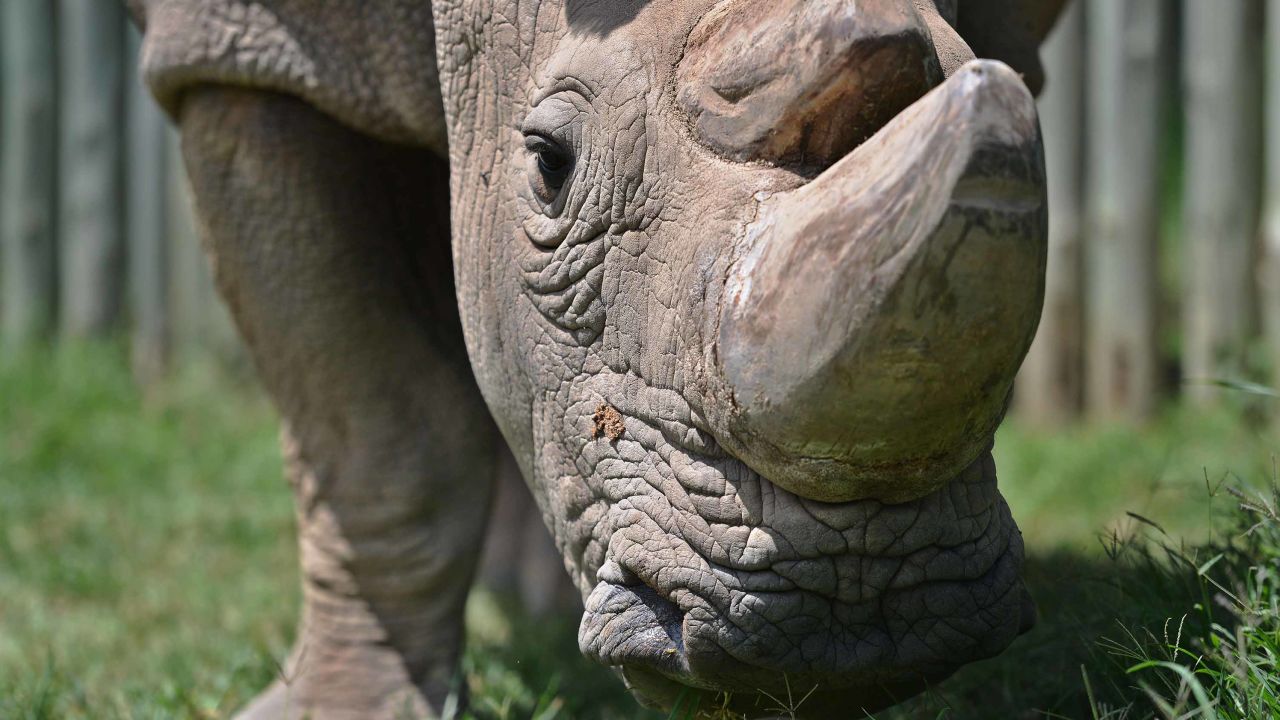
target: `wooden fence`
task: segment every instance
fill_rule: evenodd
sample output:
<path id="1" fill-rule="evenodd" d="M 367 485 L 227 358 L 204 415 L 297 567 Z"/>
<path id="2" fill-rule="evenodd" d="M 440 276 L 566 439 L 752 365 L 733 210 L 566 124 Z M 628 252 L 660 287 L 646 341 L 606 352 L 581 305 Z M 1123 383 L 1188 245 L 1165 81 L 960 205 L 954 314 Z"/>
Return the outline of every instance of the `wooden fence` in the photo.
<path id="1" fill-rule="evenodd" d="M 1280 388 L 1280 0 L 1077 0 L 1055 29 L 1044 51 L 1050 84 L 1040 102 L 1050 180 L 1050 261 L 1042 325 L 1015 388 L 1015 409 L 1026 421 L 1053 426 L 1080 417 L 1131 421 L 1145 419 L 1167 398 L 1184 396 L 1195 402 L 1213 402 L 1224 390 L 1218 383 L 1262 382 Z"/>
<path id="2" fill-rule="evenodd" d="M 0 4 L 0 294 L 0 349 L 9 350 L 40 342 L 129 334 L 136 373 L 145 381 L 163 373 L 173 354 L 235 353 L 234 333 L 213 289 L 199 246 L 176 133 L 150 98 L 136 72 L 140 38 L 116 0 L 3 0 Z"/>
<path id="3" fill-rule="evenodd" d="M 1220 392 L 1210 380 L 1254 380 L 1280 387 L 1280 0 L 1077 0 L 1045 49 L 1050 82 L 1041 103 L 1047 143 L 1052 219 L 1048 285 L 1042 327 L 1018 383 L 1015 408 L 1032 423 L 1056 424 L 1082 417 L 1137 420 L 1146 417 L 1166 398 L 1182 395 L 1204 402 Z M 137 372 L 143 379 L 162 373 L 173 353 L 225 351 L 236 343 L 220 304 L 216 302 L 198 247 L 175 135 L 136 79 L 137 38 L 114 0 L 2 0 L 0 12 L 0 350 L 39 341 L 129 333 Z"/>

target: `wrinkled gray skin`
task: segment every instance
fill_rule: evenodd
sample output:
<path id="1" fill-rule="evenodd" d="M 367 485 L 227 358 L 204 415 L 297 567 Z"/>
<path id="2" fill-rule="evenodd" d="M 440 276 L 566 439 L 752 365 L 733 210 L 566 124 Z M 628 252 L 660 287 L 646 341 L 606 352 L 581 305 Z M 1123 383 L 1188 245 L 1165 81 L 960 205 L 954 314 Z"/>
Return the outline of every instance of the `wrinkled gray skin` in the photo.
<path id="1" fill-rule="evenodd" d="M 219 285 L 282 417 L 289 478 L 297 495 L 305 606 L 287 683 L 268 690 L 243 717 L 383 718 L 437 714 L 449 696 L 462 636 L 462 608 L 482 536 L 501 431 L 586 602 L 578 640 L 585 655 L 616 668 L 642 702 L 669 706 L 691 687 L 751 717 L 777 715 L 790 694 L 801 718 L 856 715 L 906 697 L 965 663 L 1001 652 L 1033 619 L 1020 579 L 1022 540 L 996 487 L 990 443 L 1040 311 L 1046 225 L 1040 138 L 1030 92 L 1002 63 L 971 61 L 975 53 L 1007 59 L 1038 83 L 1034 48 L 1054 13 L 1029 0 L 806 0 L 328 0 L 133 0 L 146 34 L 142 67 L 158 99 L 179 123 L 203 238 Z"/>

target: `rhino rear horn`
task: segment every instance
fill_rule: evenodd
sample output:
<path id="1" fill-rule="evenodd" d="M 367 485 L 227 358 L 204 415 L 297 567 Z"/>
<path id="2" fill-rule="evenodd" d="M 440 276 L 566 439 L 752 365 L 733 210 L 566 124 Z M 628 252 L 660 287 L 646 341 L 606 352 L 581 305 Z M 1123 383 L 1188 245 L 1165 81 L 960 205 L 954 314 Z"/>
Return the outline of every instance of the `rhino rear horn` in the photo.
<path id="1" fill-rule="evenodd" d="M 892 0 L 737 0 L 719 5 L 694 28 L 678 72 L 680 101 L 702 141 L 723 155 L 741 161 L 758 160 L 826 166 L 848 153 L 944 78 L 930 35 L 929 24 L 911 3 Z"/>

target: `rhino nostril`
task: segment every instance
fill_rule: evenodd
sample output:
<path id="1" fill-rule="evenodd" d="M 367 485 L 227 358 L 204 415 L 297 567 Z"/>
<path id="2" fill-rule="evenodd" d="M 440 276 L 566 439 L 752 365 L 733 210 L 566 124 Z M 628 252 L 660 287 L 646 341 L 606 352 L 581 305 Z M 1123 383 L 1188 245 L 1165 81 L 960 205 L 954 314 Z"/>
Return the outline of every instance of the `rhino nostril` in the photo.
<path id="1" fill-rule="evenodd" d="M 717 96 L 729 103 L 735 104 L 748 97 L 755 89 L 752 85 L 738 82 L 727 84 L 719 84 L 711 85 L 710 88 Z"/>

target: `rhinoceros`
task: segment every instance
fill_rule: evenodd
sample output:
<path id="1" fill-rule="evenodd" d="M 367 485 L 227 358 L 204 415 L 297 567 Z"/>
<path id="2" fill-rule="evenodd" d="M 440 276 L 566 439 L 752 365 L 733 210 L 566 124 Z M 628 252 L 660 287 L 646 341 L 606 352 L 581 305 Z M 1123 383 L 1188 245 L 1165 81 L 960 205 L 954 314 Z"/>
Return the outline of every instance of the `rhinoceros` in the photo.
<path id="1" fill-rule="evenodd" d="M 992 440 L 1041 312 L 1047 217 L 1042 149 L 1032 91 L 1042 82 L 1036 52 L 1061 0 L 130 0 L 145 37 L 140 65 L 154 96 L 178 124 L 201 235 L 219 290 L 280 413 L 287 474 L 296 497 L 304 603 L 288 684 L 268 688 L 241 717 L 377 718 L 435 716 L 449 697 L 463 638 L 463 609 L 482 540 L 499 446 L 507 443 L 585 604 L 578 639 L 583 654 L 616 670 L 641 703 L 664 708 L 689 697 L 750 718 L 771 712 L 766 697 L 804 697 L 794 717 L 858 716 L 914 694 L 964 664 L 999 653 L 1035 621 L 1021 578 L 1022 538 L 996 485 Z"/>

